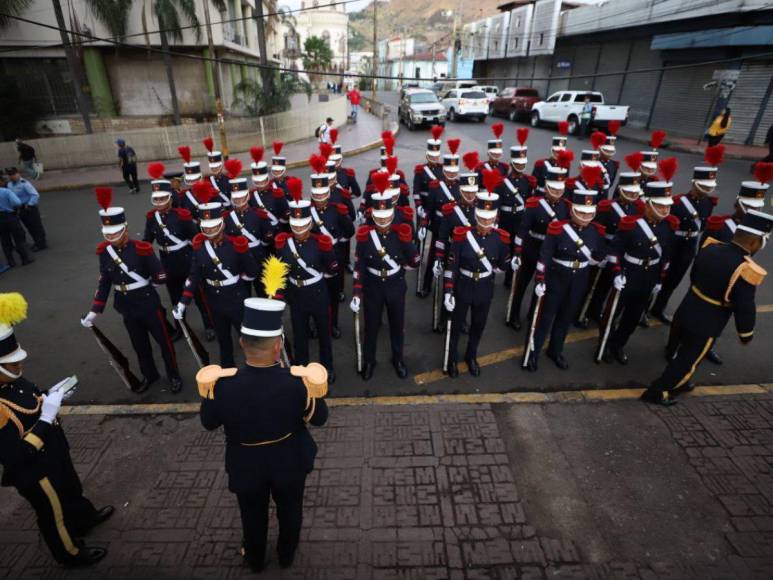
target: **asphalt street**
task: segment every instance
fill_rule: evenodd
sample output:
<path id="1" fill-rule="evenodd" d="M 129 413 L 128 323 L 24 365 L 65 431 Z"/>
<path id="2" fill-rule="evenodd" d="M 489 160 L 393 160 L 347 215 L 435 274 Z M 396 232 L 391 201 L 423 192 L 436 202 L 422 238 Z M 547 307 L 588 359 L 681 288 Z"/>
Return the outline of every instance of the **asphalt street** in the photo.
<path id="1" fill-rule="evenodd" d="M 72 373 L 78 374 L 81 383 L 71 402 L 79 403 L 107 403 L 193 401 L 198 397 L 194 382 L 195 364 L 184 340 L 175 345 L 186 384 L 181 394 L 172 395 L 163 379 L 140 397 L 129 392 L 118 379 L 89 331 L 81 327 L 78 320 L 89 308 L 98 275 L 95 247 L 101 240 L 97 207 L 92 190 L 45 193 L 40 205 L 51 249 L 39 254 L 34 265 L 16 268 L 0 276 L 0 291 L 21 291 L 30 303 L 29 319 L 16 332 L 30 354 L 26 376 L 45 387 Z M 406 380 L 397 379 L 389 360 L 387 329 L 382 327 L 377 367 L 373 379 L 366 383 L 354 372 L 353 320 L 346 304 L 342 305 L 340 320 L 343 336 L 333 344 L 338 380 L 331 390 L 331 396 L 349 396 L 520 391 L 550 391 L 571 389 L 644 386 L 657 376 L 664 363 L 662 355 L 667 329 L 661 326 L 638 330 L 627 348 L 632 361 L 626 366 L 615 364 L 597 365 L 591 360 L 597 337 L 597 329 L 572 331 L 565 352 L 571 369 L 561 372 L 543 355 L 538 374 L 523 373 L 519 368 L 525 330 L 517 332 L 503 325 L 507 294 L 498 276 L 496 295 L 479 353 L 484 372 L 478 380 L 465 373 L 452 380 L 441 374 L 443 337 L 430 331 L 431 301 L 414 296 L 416 273 L 408 273 L 405 359 L 410 373 Z M 758 328 L 755 340 L 748 346 L 740 346 L 731 323 L 717 347 L 726 363 L 721 366 L 704 363 L 695 377 L 702 384 L 766 383 L 773 375 L 773 362 L 767 358 L 773 332 L 769 321 L 773 314 L 773 292 L 768 281 L 758 290 Z M 729 160 L 723 165 L 718 176 L 721 201 L 715 213 L 730 213 L 740 182 L 749 176 L 749 162 Z M 462 122 L 447 125 L 444 138 L 461 137 L 461 153 L 477 149 L 483 158 L 493 118 L 484 123 Z M 140 237 L 150 202 L 147 183 L 140 195 L 129 195 L 125 185 L 115 186 L 115 204 L 126 207 L 131 235 Z M 428 130 L 410 132 L 404 127 L 396 140 L 399 165 L 411 179 L 414 165 L 423 160 Z M 119 316 L 110 305 L 96 323 L 127 354 L 136 372 L 137 364 Z M 546 155 L 554 128 L 532 129 L 528 140 L 530 164 Z M 693 166 L 702 161 L 699 156 L 675 153 L 679 163 L 675 191 L 687 191 Z M 362 183 L 368 171 L 379 163 L 377 149 L 343 162 L 355 169 Z M 517 125 L 505 120 L 505 151 L 514 143 Z M 624 140 L 618 144 L 618 159 L 642 146 Z M 771 253 L 763 251 L 757 260 L 769 270 L 773 264 Z M 196 332 L 203 331 L 196 309 L 188 319 Z M 684 282 L 667 310 L 673 312 L 686 289 Z M 577 138 L 568 140 L 578 159 L 583 143 Z M 308 170 L 293 170 L 293 174 L 308 182 Z M 208 343 L 211 356 L 217 361 L 216 344 Z M 396 102 L 395 95 L 387 95 L 384 100 Z M 168 295 L 162 290 L 162 300 L 168 305 Z M 347 277 L 347 304 L 351 279 Z M 663 149 L 662 158 L 671 154 Z M 462 336 L 460 351 L 466 342 Z M 156 361 L 163 368 L 157 352 Z"/>

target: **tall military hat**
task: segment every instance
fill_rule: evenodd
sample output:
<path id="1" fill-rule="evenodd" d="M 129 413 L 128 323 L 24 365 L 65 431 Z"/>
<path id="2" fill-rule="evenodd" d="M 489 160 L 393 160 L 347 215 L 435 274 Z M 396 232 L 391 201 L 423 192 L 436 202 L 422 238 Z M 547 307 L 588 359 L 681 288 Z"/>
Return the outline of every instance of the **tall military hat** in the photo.
<path id="1" fill-rule="evenodd" d="M 201 169 L 199 161 L 191 161 L 191 151 L 189 146 L 178 146 L 178 150 L 183 160 L 184 180 L 186 183 L 191 184 L 197 181 L 201 178 Z"/>
<path id="2" fill-rule="evenodd" d="M 243 165 L 240 159 L 233 158 L 225 162 L 225 170 L 227 171 L 229 178 L 230 199 L 239 199 L 249 195 L 249 188 L 247 184 L 247 178 L 240 176 Z"/>
<path id="3" fill-rule="evenodd" d="M 193 194 L 199 203 L 198 208 L 199 228 L 213 228 L 223 223 L 222 212 L 222 203 L 213 201 L 218 195 L 218 191 L 214 188 L 209 180 L 200 180 L 193 184 L 192 189 Z"/>
<path id="4" fill-rule="evenodd" d="M 552 136 L 551 145 L 551 149 L 558 151 L 565 149 L 567 144 L 568 139 L 569 125 L 567 121 L 560 121 L 557 125 L 560 134 Z"/>
<path id="5" fill-rule="evenodd" d="M 303 228 L 311 224 L 312 219 L 311 212 L 311 201 L 302 199 L 302 189 L 303 185 L 301 179 L 294 177 L 288 177 L 287 181 L 288 191 L 292 199 L 288 202 L 289 208 L 289 222 L 291 226 L 298 228 Z M 312 183 L 314 183 L 314 178 L 318 177 L 327 180 L 327 174 L 323 174 L 312 175 Z M 323 163 L 324 159 L 321 158 Z"/>
<path id="6" fill-rule="evenodd" d="M 427 157 L 439 157 L 441 154 L 442 142 L 440 139 L 445 127 L 438 125 L 433 125 L 431 132 L 432 137 L 427 140 L 426 153 Z"/>
<path id="7" fill-rule="evenodd" d="M 759 236 L 768 236 L 773 230 L 773 215 L 765 213 L 755 209 L 750 209 L 745 212 L 737 229 Z"/>
<path id="8" fill-rule="evenodd" d="M 578 181 L 572 195 L 571 203 L 574 210 L 583 213 L 595 213 L 598 199 L 598 194 L 596 190 L 590 189 L 585 189 L 579 181 Z"/>
<path id="9" fill-rule="evenodd" d="M 661 205 L 673 205 L 673 183 L 666 181 L 650 181 L 645 184 L 643 193 L 650 202 Z"/>
<path id="10" fill-rule="evenodd" d="M 451 154 L 443 154 L 443 167 L 444 171 L 453 172 L 459 172 L 459 156 Z"/>
<path id="11" fill-rule="evenodd" d="M 501 136 L 504 130 L 504 126 L 503 123 L 494 123 L 491 127 L 494 138 L 487 141 L 487 150 L 489 154 L 502 155 L 502 141 Z"/>
<path id="12" fill-rule="evenodd" d="M 529 129 L 525 127 L 517 128 L 516 135 L 519 145 L 510 146 L 510 163 L 520 172 L 524 171 L 528 160 L 528 148 L 526 144 L 529 134 Z"/>
<path id="13" fill-rule="evenodd" d="M 325 170 L 331 180 L 335 180 L 337 176 L 337 165 L 336 161 L 332 158 L 332 154 L 326 161 Z"/>
<path id="14" fill-rule="evenodd" d="M 283 332 L 282 316 L 286 305 L 285 301 L 267 298 L 253 298 L 244 299 L 244 306 L 242 323 L 240 331 L 243 334 L 256 337 L 272 337 L 281 336 Z"/>
<path id="15" fill-rule="evenodd" d="M 110 235 L 117 234 L 127 226 L 124 208 L 120 207 L 111 207 L 113 192 L 112 188 L 108 187 L 96 187 L 95 190 L 97 201 L 101 208 L 98 213 L 102 224 L 102 231 L 103 235 Z"/>
<path id="16" fill-rule="evenodd" d="M 267 163 L 263 159 L 265 151 L 263 147 L 252 147 L 250 150 L 252 161 L 250 166 L 252 175 L 252 181 L 257 184 L 260 183 L 264 183 L 268 180 L 269 174 L 269 168 Z"/>
<path id="17" fill-rule="evenodd" d="M 462 157 L 462 160 L 467 171 L 461 173 L 459 177 L 459 183 L 460 191 L 466 193 L 473 194 L 477 193 L 479 186 L 479 180 L 477 170 L 480 164 L 480 158 L 477 151 L 466 152 Z M 471 196 L 467 198 L 471 200 Z"/>
<path id="18" fill-rule="evenodd" d="M 13 292 L 0 294 L 0 365 L 19 362 L 27 359 L 27 353 L 19 344 L 14 333 L 14 326 L 26 319 L 28 304 L 21 294 Z M 12 379 L 19 378 L 0 366 L 0 372 Z"/>
<path id="19" fill-rule="evenodd" d="M 476 216 L 482 219 L 492 219 L 496 217 L 499 203 L 499 195 L 485 190 L 477 192 L 475 202 L 475 212 Z"/>
<path id="20" fill-rule="evenodd" d="M 659 152 L 652 150 L 650 151 L 642 151 L 640 152 L 642 156 L 641 166 L 652 171 L 656 171 L 658 162 Z"/>
<path id="21" fill-rule="evenodd" d="M 214 141 L 212 137 L 208 136 L 201 141 L 207 150 L 208 163 L 211 170 L 219 169 L 223 163 L 223 156 L 222 152 L 214 149 Z"/>
<path id="22" fill-rule="evenodd" d="M 311 183 L 311 192 L 312 196 L 318 199 L 328 197 L 330 192 L 330 175 L 327 166 L 328 161 L 321 155 L 314 154 L 309 157 L 309 164 L 312 170 L 310 177 Z"/>
<path id="23" fill-rule="evenodd" d="M 393 196 L 386 191 L 382 192 L 371 194 L 372 214 L 375 217 L 384 219 L 393 216 L 394 212 L 394 203 Z"/>
<path id="24" fill-rule="evenodd" d="M 617 133 L 621 126 L 621 121 L 613 120 L 608 122 L 607 126 L 608 134 L 604 142 L 600 145 L 599 149 L 606 155 L 610 157 L 614 156 L 616 152 Z"/>
<path id="25" fill-rule="evenodd" d="M 704 153 L 704 160 L 707 165 L 694 167 L 692 180 L 698 186 L 708 190 L 713 190 L 717 184 L 716 177 L 718 173 L 718 168 L 724 159 L 725 145 L 717 145 L 715 146 L 707 147 Z"/>
<path id="26" fill-rule="evenodd" d="M 157 162 L 149 163 L 147 170 L 148 174 L 151 178 L 151 200 L 160 201 L 170 197 L 172 193 L 172 188 L 171 183 L 164 175 L 165 167 L 163 163 Z"/>
<path id="27" fill-rule="evenodd" d="M 754 166 L 754 174 L 757 181 L 742 181 L 737 200 L 746 206 L 757 208 L 763 207 L 765 202 L 765 198 L 769 188 L 768 182 L 773 178 L 773 162 L 757 162 Z"/>
<path id="28" fill-rule="evenodd" d="M 285 157 L 281 155 L 284 144 L 283 142 L 275 141 L 271 144 L 275 155 L 272 156 L 272 163 L 271 170 L 274 172 L 278 172 L 286 170 L 286 166 L 287 162 Z"/>
<path id="29" fill-rule="evenodd" d="M 600 166 L 600 152 L 595 149 L 585 149 L 581 151 L 580 164 L 586 166 Z"/>
<path id="30" fill-rule="evenodd" d="M 332 147 L 332 151 L 329 157 L 336 165 L 336 167 L 339 165 L 343 158 L 342 151 L 342 147 L 337 141 L 339 133 L 338 129 L 332 128 L 329 131 L 330 143 Z"/>

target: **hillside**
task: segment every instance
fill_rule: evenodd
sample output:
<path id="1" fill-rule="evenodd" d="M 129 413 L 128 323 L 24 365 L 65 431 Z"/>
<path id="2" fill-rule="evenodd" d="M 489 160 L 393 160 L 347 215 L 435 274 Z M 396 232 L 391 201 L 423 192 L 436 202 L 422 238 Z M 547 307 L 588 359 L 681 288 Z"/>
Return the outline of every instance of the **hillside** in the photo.
<path id="1" fill-rule="evenodd" d="M 387 2 L 378 2 L 378 39 L 383 40 L 403 33 L 429 44 L 437 42 L 439 47 L 449 46 L 453 23 L 453 15 L 448 12 L 455 10 L 459 4 L 459 0 L 391 0 Z M 358 12 L 350 14 L 350 50 L 371 50 L 373 30 L 373 3 Z M 496 6 L 504 0 L 478 0 L 474 2 L 462 1 L 463 23 L 498 13 Z"/>

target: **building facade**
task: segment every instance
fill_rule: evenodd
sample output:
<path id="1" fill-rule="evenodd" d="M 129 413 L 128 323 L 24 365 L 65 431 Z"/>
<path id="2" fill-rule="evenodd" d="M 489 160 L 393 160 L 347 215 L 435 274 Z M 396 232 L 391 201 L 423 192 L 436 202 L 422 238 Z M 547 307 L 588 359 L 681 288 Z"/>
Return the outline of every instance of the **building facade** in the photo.
<path id="1" fill-rule="evenodd" d="M 301 5 L 302 11 L 296 13 L 295 19 L 301 53 L 305 42 L 309 38 L 315 36 L 324 39 L 333 52 L 332 68 L 339 73 L 347 70 L 348 40 L 348 15 L 345 11 L 345 4 L 330 5 L 318 0 L 302 0 Z"/>
<path id="2" fill-rule="evenodd" d="M 421 47 L 413 38 L 405 37 L 395 37 L 378 43 L 379 56 L 378 65 L 378 75 L 392 78 L 380 80 L 378 85 L 381 90 L 397 90 L 402 83 L 400 79 L 405 79 L 405 82 L 416 83 L 423 87 L 429 87 L 438 79 L 447 78 L 449 73 L 448 47 Z"/>

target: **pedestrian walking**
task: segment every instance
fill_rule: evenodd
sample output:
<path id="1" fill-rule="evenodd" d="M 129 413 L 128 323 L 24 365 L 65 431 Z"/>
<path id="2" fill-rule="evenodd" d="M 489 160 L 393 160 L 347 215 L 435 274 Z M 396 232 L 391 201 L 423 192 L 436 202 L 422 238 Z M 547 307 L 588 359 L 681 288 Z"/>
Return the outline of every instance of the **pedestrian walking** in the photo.
<path id="1" fill-rule="evenodd" d="M 581 123 L 579 132 L 579 136 L 586 137 L 590 134 L 590 130 L 593 113 L 593 106 L 590 95 L 586 94 L 583 101 L 583 104 L 580 115 L 580 121 Z"/>
<path id="2" fill-rule="evenodd" d="M 23 142 L 22 139 L 16 138 L 16 147 L 19 154 L 18 161 L 22 169 L 31 179 L 36 180 L 40 178 L 41 176 L 39 169 L 39 165 L 37 161 L 35 148 Z"/>
<path id="3" fill-rule="evenodd" d="M 320 143 L 326 143 L 330 144 L 331 141 L 329 131 L 332 127 L 334 121 L 332 117 L 328 117 L 324 123 L 317 129 L 317 136 Z"/>
<path id="4" fill-rule="evenodd" d="M 119 168 L 121 169 L 123 178 L 129 187 L 130 193 L 140 193 L 139 184 L 137 174 L 137 158 L 135 150 L 131 146 L 127 145 L 124 139 L 120 138 L 115 141 L 118 148 Z"/>
<path id="5" fill-rule="evenodd" d="M 23 376 L 23 365 L 28 353 L 17 342 L 13 326 L 26 318 L 27 302 L 19 293 L 0 294 L 0 427 L 0 464 L 3 468 L 2 486 L 15 488 L 34 510 L 39 531 L 55 560 L 67 567 L 91 565 L 103 559 L 107 553 L 106 548 L 85 546 L 81 538 L 95 527 L 114 515 L 114 508 L 108 505 L 98 510 L 83 494 L 82 484 L 72 462 L 68 440 L 57 417 L 66 391 L 55 387 L 44 392 Z"/>
<path id="6" fill-rule="evenodd" d="M 15 193 L 21 202 L 19 213 L 20 218 L 33 240 L 34 244 L 31 249 L 34 251 L 40 251 L 47 248 L 46 233 L 41 218 L 39 210 L 39 202 L 40 196 L 37 190 L 30 182 L 23 178 L 17 168 L 12 167 L 6 170 L 9 179 L 7 187 Z"/>
<path id="7" fill-rule="evenodd" d="M 352 121 L 356 122 L 358 114 L 361 101 L 361 94 L 356 88 L 352 88 L 347 94 L 347 97 L 350 103 L 350 116 Z"/>
<path id="8" fill-rule="evenodd" d="M 0 240 L 6 259 L 7 266 L 12 267 L 16 266 L 16 261 L 13 254 L 14 250 L 18 253 L 23 265 L 31 264 L 34 260 L 27 250 L 25 232 L 18 217 L 17 212 L 21 205 L 21 202 L 14 192 L 6 187 L 7 183 L 6 177 L 0 173 Z"/>
<path id="9" fill-rule="evenodd" d="M 730 108 L 726 107 L 715 117 L 706 133 L 706 137 L 709 146 L 715 146 L 719 144 L 729 129 L 732 123 L 731 112 Z"/>

